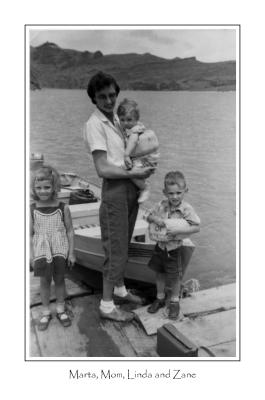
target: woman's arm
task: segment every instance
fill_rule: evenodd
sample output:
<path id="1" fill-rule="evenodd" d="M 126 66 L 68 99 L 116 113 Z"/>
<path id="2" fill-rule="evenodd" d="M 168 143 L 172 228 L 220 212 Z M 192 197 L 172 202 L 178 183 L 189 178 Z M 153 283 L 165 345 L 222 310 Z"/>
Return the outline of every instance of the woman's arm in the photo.
<path id="1" fill-rule="evenodd" d="M 145 179 L 149 177 L 154 171 L 154 169 L 149 167 L 143 168 L 139 168 L 135 167 L 130 170 L 126 170 L 109 162 L 107 159 L 107 152 L 100 150 L 95 150 L 92 154 L 94 163 L 98 176 L 102 178 L 113 179 L 124 179 L 141 178 Z"/>
<path id="2" fill-rule="evenodd" d="M 72 268 L 76 260 L 74 252 L 74 232 L 70 210 L 68 206 L 69 205 L 65 205 L 64 210 L 64 221 L 66 229 L 69 245 L 68 264 Z"/>

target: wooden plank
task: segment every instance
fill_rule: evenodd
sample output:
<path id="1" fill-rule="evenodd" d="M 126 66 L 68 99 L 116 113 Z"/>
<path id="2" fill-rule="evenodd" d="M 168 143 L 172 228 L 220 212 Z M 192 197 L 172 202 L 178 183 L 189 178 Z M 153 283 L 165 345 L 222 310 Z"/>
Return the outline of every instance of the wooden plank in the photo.
<path id="1" fill-rule="evenodd" d="M 135 352 L 138 357 L 159 357 L 156 351 L 156 346 L 157 342 L 155 336 L 147 336 L 141 326 L 134 320 L 131 324 L 127 324 L 122 328 L 125 333 Z"/>
<path id="2" fill-rule="evenodd" d="M 94 296 L 78 298 L 72 300 L 72 308 L 73 314 L 72 325 L 67 328 L 63 328 L 55 316 L 55 304 L 51 305 L 53 317 L 47 330 L 42 333 L 36 329 L 36 333 L 39 344 L 42 357 L 83 357 L 122 356 L 118 348 L 104 331 L 101 327 L 98 315 L 97 308 Z M 37 322 L 41 312 L 41 307 L 34 307 L 31 311 L 33 320 Z"/>
<path id="3" fill-rule="evenodd" d="M 235 282 L 231 284 L 225 285 L 200 291 L 193 293 L 191 297 L 184 298 L 181 303 L 182 303 L 182 310 L 185 315 L 200 313 L 219 309 L 226 310 L 231 309 L 236 307 L 236 287 Z"/>
<path id="4" fill-rule="evenodd" d="M 90 294 L 92 293 L 92 289 L 91 288 L 83 287 L 79 285 L 71 280 L 67 278 L 65 279 L 66 289 L 66 297 L 71 298 L 75 296 L 80 295 Z M 40 291 L 40 280 L 38 277 L 34 277 L 32 272 L 30 275 L 30 305 L 32 306 L 41 304 Z M 56 298 L 55 293 L 55 289 L 54 282 L 53 284 L 52 282 L 51 289 L 50 301 L 54 301 Z"/>
<path id="5" fill-rule="evenodd" d="M 208 315 L 199 317 L 193 320 L 187 318 L 182 321 L 172 323 L 178 330 L 191 340 L 198 346 L 211 346 L 231 341 L 236 339 L 236 310 L 234 309 L 228 311 L 224 311 Z"/>
<path id="6" fill-rule="evenodd" d="M 85 335 L 81 334 L 78 328 L 78 322 L 81 310 L 77 308 L 75 310 L 75 319 L 74 319 L 71 327 L 67 328 L 63 328 L 55 317 L 53 317 L 47 330 L 43 332 L 37 330 L 35 330 L 40 349 L 40 357 L 86 357 L 87 353 L 86 348 L 89 344 L 89 339 Z M 36 325 L 41 313 L 41 307 L 35 307 L 31 309 L 31 315 Z M 35 353 L 30 353 L 30 357 L 36 357 Z M 51 306 L 54 315 L 54 305 Z M 30 344 L 33 339 L 32 334 L 30 340 Z"/>
<path id="7" fill-rule="evenodd" d="M 231 341 L 220 344 L 214 345 L 209 347 L 217 357 L 236 357 L 236 340 Z"/>
<path id="8" fill-rule="evenodd" d="M 103 330 L 104 330 L 117 346 L 122 356 L 127 357 L 135 357 L 137 354 L 127 337 L 123 327 L 121 326 L 122 324 L 106 320 L 102 320 L 100 324 Z"/>
<path id="9" fill-rule="evenodd" d="M 205 346 L 211 350 L 215 357 L 236 357 L 236 310 L 224 311 L 204 316 L 201 316 L 195 319 L 186 318 L 182 321 L 177 322 L 171 321 L 171 324 L 177 328 L 180 332 L 190 340 L 198 347 Z M 198 357 L 214 357 L 202 349 L 199 348 Z"/>
<path id="10" fill-rule="evenodd" d="M 32 332 L 30 341 L 37 340 L 40 350 L 41 357 L 119 357 L 156 356 L 155 349 L 155 338 L 146 337 L 145 343 L 141 344 L 145 335 L 136 323 L 118 323 L 100 319 L 98 311 L 100 295 L 92 295 L 79 298 L 71 299 L 73 318 L 71 327 L 63 328 L 55 316 L 55 304 L 51 305 L 53 316 L 47 331 L 41 332 L 35 329 L 36 340 Z M 33 307 L 31 311 L 32 318 L 36 324 L 41 312 L 41 307 Z M 37 357 L 33 351 L 29 357 Z"/>
<path id="11" fill-rule="evenodd" d="M 212 288 L 192 293 L 191 297 L 181 299 L 181 306 L 182 316 L 190 316 L 202 313 L 208 313 L 214 310 L 228 310 L 236 307 L 236 290 L 235 283 L 214 288 Z M 147 334 L 150 335 L 156 334 L 158 328 L 164 324 L 172 321 L 167 318 L 167 313 L 165 308 L 161 309 L 155 314 L 151 314 L 147 312 L 148 305 L 134 311 L 142 324 Z"/>
<path id="12" fill-rule="evenodd" d="M 41 355 L 40 349 L 38 343 L 36 332 L 35 330 L 36 328 L 32 322 L 31 320 L 30 333 L 29 351 L 29 354 L 33 357 L 40 357 Z"/>

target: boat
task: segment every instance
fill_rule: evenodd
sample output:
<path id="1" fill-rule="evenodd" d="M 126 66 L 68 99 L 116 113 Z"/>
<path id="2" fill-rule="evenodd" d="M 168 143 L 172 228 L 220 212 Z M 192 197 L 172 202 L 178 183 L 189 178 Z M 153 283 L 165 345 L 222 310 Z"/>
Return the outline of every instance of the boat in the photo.
<path id="1" fill-rule="evenodd" d="M 75 251 L 77 263 L 87 268 L 101 272 L 104 258 L 104 253 L 101 242 L 101 233 L 99 223 L 100 191 L 100 187 L 72 173 L 63 173 L 61 177 L 62 188 L 59 194 L 59 198 L 68 203 L 72 217 L 75 237 Z M 150 239 L 148 229 L 148 223 L 144 220 L 145 209 L 141 207 L 139 210 L 131 242 L 129 248 L 129 257 L 125 272 L 125 278 L 132 279 L 140 282 L 155 283 L 155 275 L 152 270 L 146 266 L 150 258 L 155 245 L 155 242 Z M 83 190 L 91 194 L 92 201 L 86 202 L 82 204 L 72 204 L 71 199 L 72 193 L 82 193 Z M 183 245 L 190 249 L 194 246 L 190 239 L 184 239 Z M 186 252 L 189 254 L 190 250 Z"/>
<path id="2" fill-rule="evenodd" d="M 72 172 L 66 173 L 60 173 L 61 190 L 58 194 L 58 198 L 66 203 L 71 205 L 76 204 L 88 203 L 97 202 L 100 200 L 100 195 L 101 191 L 100 187 L 94 184 L 90 183 L 85 179 Z"/>

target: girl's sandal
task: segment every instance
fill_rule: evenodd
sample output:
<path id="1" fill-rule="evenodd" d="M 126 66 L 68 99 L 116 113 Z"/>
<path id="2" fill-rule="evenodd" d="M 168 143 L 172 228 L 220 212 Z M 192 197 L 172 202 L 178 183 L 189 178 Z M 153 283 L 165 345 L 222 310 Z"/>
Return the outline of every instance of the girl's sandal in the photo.
<path id="1" fill-rule="evenodd" d="M 71 325 L 71 321 L 69 317 L 66 312 L 66 311 L 61 312 L 63 313 L 57 313 L 57 318 L 63 327 L 69 327 Z"/>
<path id="2" fill-rule="evenodd" d="M 47 329 L 52 318 L 51 314 L 47 314 L 49 315 L 42 315 L 42 316 L 39 321 L 38 326 L 38 330 L 41 331 L 45 331 Z"/>

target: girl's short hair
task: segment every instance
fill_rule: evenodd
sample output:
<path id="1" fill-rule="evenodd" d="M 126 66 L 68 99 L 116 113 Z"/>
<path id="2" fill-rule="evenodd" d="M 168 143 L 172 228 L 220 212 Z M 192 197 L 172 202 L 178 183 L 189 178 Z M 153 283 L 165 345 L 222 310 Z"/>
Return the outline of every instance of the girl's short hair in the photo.
<path id="1" fill-rule="evenodd" d="M 31 195 L 34 200 L 38 200 L 39 198 L 36 193 L 35 190 L 35 183 L 37 182 L 44 181 L 46 180 L 51 182 L 53 189 L 52 199 L 55 199 L 61 187 L 60 179 L 60 175 L 59 174 L 55 168 L 49 165 L 44 165 L 38 169 L 32 174 L 31 181 Z"/>
<path id="2" fill-rule="evenodd" d="M 130 113 L 134 114 L 136 120 L 139 120 L 140 116 L 140 114 L 137 102 L 133 100 L 125 98 L 126 99 L 122 100 L 117 109 L 117 115 L 119 116 L 123 116 L 129 113 L 130 115 Z"/>
<path id="3" fill-rule="evenodd" d="M 179 171 L 170 171 L 165 175 L 164 182 L 164 186 L 166 190 L 167 186 L 176 184 L 182 188 L 186 188 L 186 181 L 183 173 Z"/>
<path id="4" fill-rule="evenodd" d="M 93 104 L 96 104 L 95 99 L 95 93 L 103 89 L 112 85 L 115 87 L 116 95 L 117 97 L 120 91 L 120 88 L 116 81 L 111 75 L 103 73 L 104 72 L 99 71 L 98 73 L 92 76 L 88 84 L 87 89 L 87 93 L 91 100 Z"/>

